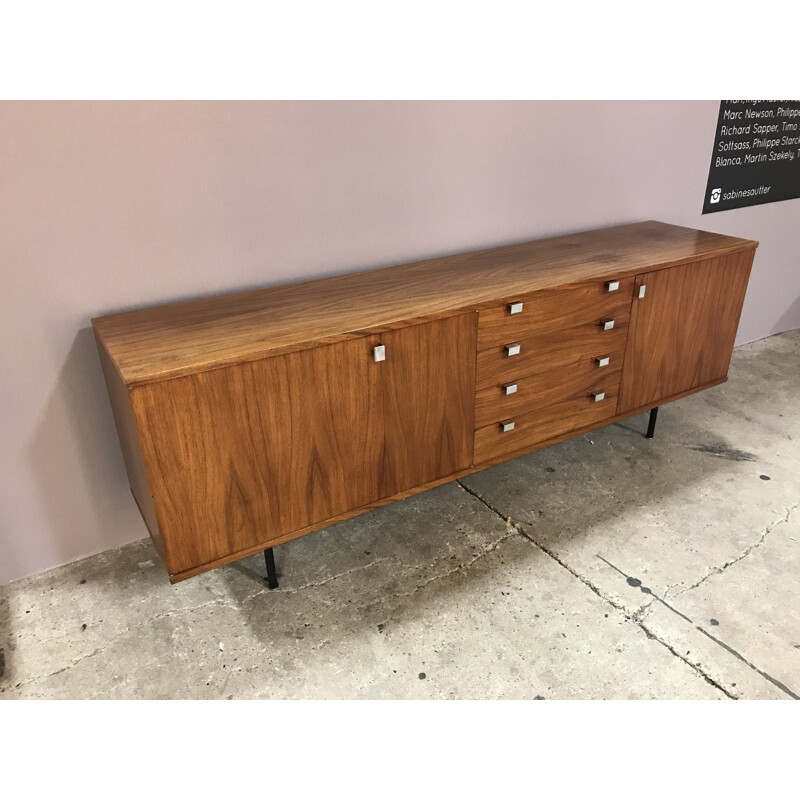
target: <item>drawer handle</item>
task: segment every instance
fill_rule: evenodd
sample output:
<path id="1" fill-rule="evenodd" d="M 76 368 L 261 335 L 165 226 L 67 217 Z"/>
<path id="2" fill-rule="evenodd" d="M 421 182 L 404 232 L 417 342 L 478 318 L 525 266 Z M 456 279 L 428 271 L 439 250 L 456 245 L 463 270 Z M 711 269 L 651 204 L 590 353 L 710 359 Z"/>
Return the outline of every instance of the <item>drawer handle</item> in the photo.
<path id="1" fill-rule="evenodd" d="M 523 302 L 516 301 L 508 304 L 508 314 L 517 314 L 522 312 L 523 308 Z"/>
<path id="2" fill-rule="evenodd" d="M 510 383 L 506 383 L 501 386 L 505 395 L 510 395 L 516 393 L 518 388 L 517 383 L 514 382 Z"/>
<path id="3" fill-rule="evenodd" d="M 617 291 L 619 288 L 619 280 L 613 280 L 611 281 L 606 281 L 605 285 L 606 291 L 611 292 Z"/>
<path id="4" fill-rule="evenodd" d="M 605 399 L 605 391 L 594 391 L 590 393 L 594 402 L 599 402 Z"/>
<path id="5" fill-rule="evenodd" d="M 506 356 L 509 357 L 514 356 L 519 354 L 521 350 L 521 345 L 518 343 L 505 344 Z"/>
<path id="6" fill-rule="evenodd" d="M 608 319 L 604 318 L 599 321 L 599 325 L 604 331 L 613 329 L 615 325 L 615 321 L 612 319 Z"/>
<path id="7" fill-rule="evenodd" d="M 512 420 L 506 420 L 499 423 L 502 432 L 506 432 L 513 431 L 515 427 L 515 422 Z"/>
<path id="8" fill-rule="evenodd" d="M 638 297 L 639 299 L 643 299 L 645 297 L 646 291 L 646 284 L 642 284 L 639 288 Z"/>
<path id="9" fill-rule="evenodd" d="M 384 361 L 386 356 L 385 351 L 385 345 L 379 345 L 374 347 L 373 351 L 374 355 L 374 361 L 379 362 Z"/>
<path id="10" fill-rule="evenodd" d="M 608 365 L 610 361 L 610 357 L 606 356 L 601 357 L 596 357 L 595 361 L 598 368 L 604 367 Z"/>

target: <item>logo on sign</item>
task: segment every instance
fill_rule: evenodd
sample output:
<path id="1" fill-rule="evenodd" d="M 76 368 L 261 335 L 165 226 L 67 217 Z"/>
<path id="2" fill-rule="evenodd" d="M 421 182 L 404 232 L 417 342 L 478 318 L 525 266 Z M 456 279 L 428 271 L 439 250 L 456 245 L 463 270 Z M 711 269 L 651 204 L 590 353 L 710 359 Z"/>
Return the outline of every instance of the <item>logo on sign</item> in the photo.
<path id="1" fill-rule="evenodd" d="M 721 198 L 721 188 L 716 188 L 711 191 L 710 199 L 710 203 L 718 203 Z"/>

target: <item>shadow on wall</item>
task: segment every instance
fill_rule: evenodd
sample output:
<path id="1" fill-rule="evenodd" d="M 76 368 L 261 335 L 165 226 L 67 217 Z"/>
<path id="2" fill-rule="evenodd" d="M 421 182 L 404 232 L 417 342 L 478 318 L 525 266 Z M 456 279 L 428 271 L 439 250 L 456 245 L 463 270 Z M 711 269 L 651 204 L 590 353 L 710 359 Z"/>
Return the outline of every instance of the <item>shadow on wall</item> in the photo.
<path id="1" fill-rule="evenodd" d="M 800 297 L 798 297 L 786 311 L 781 316 L 775 325 L 774 332 L 782 332 L 795 329 L 800 327 Z"/>
<path id="2" fill-rule="evenodd" d="M 146 532 L 131 495 L 92 329 L 88 327 L 79 330 L 57 379 L 56 385 L 30 440 L 27 462 L 39 491 L 39 504 L 45 515 L 46 528 L 52 539 L 39 545 L 47 551 L 40 560 L 55 565 L 74 560 L 78 554 L 92 554 L 145 536 Z M 23 557 L 14 560 L 24 563 Z"/>

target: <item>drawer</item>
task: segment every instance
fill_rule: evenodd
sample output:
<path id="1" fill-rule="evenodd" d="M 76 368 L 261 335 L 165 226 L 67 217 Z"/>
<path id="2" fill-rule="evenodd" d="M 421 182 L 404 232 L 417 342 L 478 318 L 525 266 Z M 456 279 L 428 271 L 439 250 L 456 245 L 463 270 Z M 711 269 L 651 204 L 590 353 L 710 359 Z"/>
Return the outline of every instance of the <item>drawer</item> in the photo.
<path id="1" fill-rule="evenodd" d="M 569 328 L 585 323 L 596 323 L 602 318 L 616 318 L 624 313 L 629 316 L 635 276 L 619 279 L 612 276 L 604 279 L 544 289 L 514 298 L 509 302 L 479 310 L 478 351 L 526 338 L 535 334 L 560 329 Z"/>
<path id="2" fill-rule="evenodd" d="M 564 330 L 554 330 L 516 341 L 520 349 L 516 355 L 508 356 L 504 345 L 494 346 L 477 353 L 476 388 L 478 392 L 488 389 L 500 391 L 503 383 L 516 382 L 521 386 L 524 379 L 558 370 L 580 369 L 585 367 L 591 372 L 598 369 L 595 357 L 609 357 L 608 369 L 613 370 L 621 365 L 625 349 L 629 318 L 629 310 L 625 309 L 615 317 L 615 327 L 610 330 L 604 330 L 597 324 L 587 323 Z"/>
<path id="3" fill-rule="evenodd" d="M 599 381 L 604 381 L 604 386 L 616 387 L 619 383 L 621 371 L 621 357 L 614 366 L 599 367 L 594 359 L 587 359 L 574 367 L 535 374 L 517 379 L 504 385 L 517 390 L 507 395 L 504 386 L 498 385 L 477 391 L 475 409 L 475 428 L 547 407 L 567 399 L 582 395 L 588 397 Z"/>
<path id="4" fill-rule="evenodd" d="M 503 431 L 503 424 L 496 422 L 475 430 L 474 442 L 474 464 L 479 465 L 522 454 L 550 440 L 588 426 L 598 426 L 605 419 L 613 417 L 616 412 L 619 378 L 619 372 L 594 383 L 589 389 L 580 391 L 568 399 L 509 419 L 507 423 L 513 423 L 513 429 Z M 605 392 L 605 397 L 596 402 L 589 392 Z"/>

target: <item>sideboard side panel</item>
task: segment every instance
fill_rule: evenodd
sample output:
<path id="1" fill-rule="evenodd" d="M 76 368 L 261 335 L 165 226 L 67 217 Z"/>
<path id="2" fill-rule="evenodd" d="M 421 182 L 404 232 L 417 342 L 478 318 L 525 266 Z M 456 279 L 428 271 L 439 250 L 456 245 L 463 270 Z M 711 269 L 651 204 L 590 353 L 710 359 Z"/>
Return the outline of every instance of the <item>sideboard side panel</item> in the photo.
<path id="1" fill-rule="evenodd" d="M 157 549 L 163 560 L 167 562 L 167 556 L 151 493 L 130 396 L 120 374 L 112 362 L 102 343 L 98 340 L 98 351 L 114 417 L 130 487 L 146 525 Z"/>

